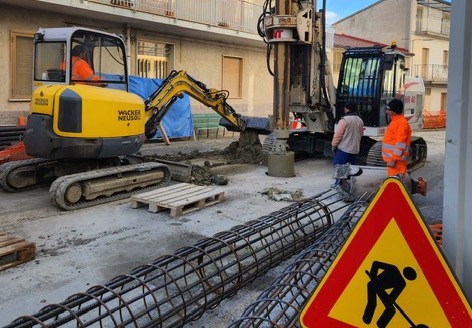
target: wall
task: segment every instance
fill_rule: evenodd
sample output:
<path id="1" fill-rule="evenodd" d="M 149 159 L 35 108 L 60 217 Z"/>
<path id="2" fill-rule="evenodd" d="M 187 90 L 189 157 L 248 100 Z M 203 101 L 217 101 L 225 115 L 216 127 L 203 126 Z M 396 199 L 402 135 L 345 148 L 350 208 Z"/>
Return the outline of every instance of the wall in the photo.
<path id="1" fill-rule="evenodd" d="M 205 48 L 197 42 L 185 39 L 182 43 L 182 57 L 180 62 L 176 59 L 176 66 L 182 69 L 187 69 L 192 76 L 206 84 L 208 87 L 218 89 L 222 88 L 222 83 L 223 55 L 237 57 L 243 59 L 243 65 L 242 98 L 240 99 L 229 97 L 228 102 L 238 113 L 253 116 L 266 116 L 273 113 L 273 79 L 266 68 L 266 49 L 244 48 L 237 47 L 230 45 L 207 43 Z M 199 103 L 191 106 L 197 110 L 204 110 L 207 108 Z"/>
<path id="2" fill-rule="evenodd" d="M 155 31 L 147 31 L 135 29 L 131 25 L 129 29 L 131 36 L 170 43 L 174 44 L 174 69 L 184 69 L 191 75 L 211 88 L 220 89 L 222 84 L 222 61 L 223 55 L 237 56 L 243 58 L 243 82 L 242 99 L 231 99 L 227 102 L 243 115 L 266 116 L 272 113 L 273 89 L 273 80 L 266 69 L 266 51 L 264 43 L 261 47 L 238 46 L 233 44 L 188 38 L 181 36 L 163 35 Z M 39 10 L 30 10 L 7 6 L 2 6 L 0 13 L 0 44 L 10 45 L 9 39 L 11 30 L 33 33 L 40 27 L 61 27 L 67 24 L 82 25 L 111 32 L 126 34 L 128 25 L 74 16 L 44 12 Z M 16 124 L 17 117 L 29 110 L 29 99 L 21 101 L 11 101 L 8 96 L 11 85 L 11 63 L 10 46 L 0 48 L 0 69 L 7 74 L 0 86 L 0 125 L 7 125 Z M 132 66 L 135 62 L 134 58 L 136 51 L 132 37 L 130 54 L 131 74 L 135 71 Z M 207 111 L 208 109 L 197 102 L 192 100 L 192 110 L 199 111 Z"/>
<path id="3" fill-rule="evenodd" d="M 392 41 L 396 41 L 398 47 L 409 48 L 407 39 L 410 31 L 410 17 L 409 13 L 411 0 L 385 0 L 377 2 L 354 15 L 349 16 L 333 24 L 336 33 L 349 35 L 386 44 L 390 44 Z"/>
<path id="4" fill-rule="evenodd" d="M 222 89 L 222 63 L 224 55 L 237 57 L 243 59 L 242 99 L 229 98 L 228 103 L 240 114 L 254 116 L 266 116 L 273 113 L 273 79 L 266 68 L 266 49 L 193 39 L 161 34 L 140 30 L 135 33 L 137 39 L 143 39 L 168 43 L 174 45 L 174 70 L 186 70 L 193 78 L 204 83 L 209 88 Z M 207 112 L 208 108 L 192 98 L 191 100 L 192 112 Z"/>

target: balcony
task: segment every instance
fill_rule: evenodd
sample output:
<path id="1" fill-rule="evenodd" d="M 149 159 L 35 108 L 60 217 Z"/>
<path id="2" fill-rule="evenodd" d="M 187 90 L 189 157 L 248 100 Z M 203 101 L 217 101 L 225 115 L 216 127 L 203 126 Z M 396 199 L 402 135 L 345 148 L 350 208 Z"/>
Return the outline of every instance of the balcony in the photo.
<path id="1" fill-rule="evenodd" d="M 253 34 L 257 35 L 257 24 L 259 16 L 262 14 L 262 7 L 242 0 L 89 0 L 90 3 L 97 3 L 114 7 L 118 7 L 128 9 L 134 12 L 139 12 L 172 18 L 178 20 L 191 22 Z"/>
<path id="2" fill-rule="evenodd" d="M 448 65 L 426 64 L 421 65 L 414 65 L 413 71 L 413 75 L 416 76 L 421 77 L 424 81 L 426 83 L 443 84 L 447 84 L 448 80 Z"/>
<path id="3" fill-rule="evenodd" d="M 416 21 L 416 34 L 427 35 L 438 36 L 440 37 L 449 38 L 450 34 L 450 20 L 448 19 L 429 16 L 419 16 Z"/>

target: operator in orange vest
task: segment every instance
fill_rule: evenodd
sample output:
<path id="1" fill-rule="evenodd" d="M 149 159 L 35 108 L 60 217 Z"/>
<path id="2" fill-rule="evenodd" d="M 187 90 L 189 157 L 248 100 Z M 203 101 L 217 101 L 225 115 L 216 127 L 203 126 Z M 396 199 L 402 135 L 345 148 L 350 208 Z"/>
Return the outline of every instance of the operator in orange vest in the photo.
<path id="1" fill-rule="evenodd" d="M 93 71 L 86 60 L 87 52 L 87 47 L 83 45 L 78 45 L 73 48 L 71 53 L 72 57 L 71 59 L 72 63 L 72 74 L 71 79 L 72 81 L 79 80 L 86 80 L 95 81 L 99 80 L 99 77 L 95 75 Z M 90 84 L 97 86 L 106 86 L 103 84 Z M 80 82 L 76 82 L 79 84 Z"/>
<path id="2" fill-rule="evenodd" d="M 410 146 L 411 142 L 411 128 L 403 113 L 404 106 L 402 101 L 398 99 L 393 99 L 386 105 L 386 112 L 391 120 L 388 126 L 382 142 L 382 155 L 387 167 L 388 176 L 397 176 L 399 177 L 407 172 L 407 163 L 411 150 Z"/>

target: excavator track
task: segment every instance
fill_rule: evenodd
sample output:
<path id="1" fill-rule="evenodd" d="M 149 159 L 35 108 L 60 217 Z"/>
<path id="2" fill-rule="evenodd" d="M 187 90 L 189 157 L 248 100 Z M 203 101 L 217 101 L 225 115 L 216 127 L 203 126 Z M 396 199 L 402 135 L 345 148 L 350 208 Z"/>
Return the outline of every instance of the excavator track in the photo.
<path id="1" fill-rule="evenodd" d="M 147 162 L 138 164 L 128 165 L 96 170 L 64 176 L 57 179 L 53 182 L 48 193 L 52 204 L 64 210 L 75 210 L 126 198 L 135 193 L 148 189 L 162 187 L 169 184 L 171 177 L 170 169 L 165 165 L 153 162 Z"/>
<path id="2" fill-rule="evenodd" d="M 368 152 L 366 163 L 367 166 L 384 167 L 386 167 L 386 164 L 382 156 L 382 149 L 381 151 L 382 146 L 382 142 L 376 142 L 376 143 L 372 145 Z"/>
<path id="3" fill-rule="evenodd" d="M 411 155 L 408 164 L 408 170 L 414 170 L 418 168 L 426 161 L 427 153 L 427 147 L 426 143 L 424 139 L 420 137 L 412 137 L 411 144 Z M 369 166 L 385 167 L 386 165 L 384 161 L 383 161 L 381 148 L 383 142 L 379 141 L 374 144 L 370 148 L 367 156 L 366 165 Z"/>
<path id="4" fill-rule="evenodd" d="M 8 192 L 18 192 L 41 187 L 49 185 L 55 179 L 51 168 L 58 162 L 54 160 L 38 159 L 28 159 L 26 160 L 20 160 L 12 162 L 8 162 L 0 165 L 0 187 Z"/>

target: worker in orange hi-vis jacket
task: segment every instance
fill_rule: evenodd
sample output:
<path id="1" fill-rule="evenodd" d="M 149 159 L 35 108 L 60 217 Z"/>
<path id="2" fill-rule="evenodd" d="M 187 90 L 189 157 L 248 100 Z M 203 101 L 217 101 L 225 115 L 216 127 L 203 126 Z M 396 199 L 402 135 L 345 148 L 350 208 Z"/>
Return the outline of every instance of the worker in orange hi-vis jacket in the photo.
<path id="1" fill-rule="evenodd" d="M 71 59 L 72 63 L 72 80 L 99 80 L 99 77 L 95 75 L 93 71 L 85 59 L 86 57 L 87 50 L 86 46 L 82 45 L 78 45 L 73 48 L 71 53 L 72 57 Z"/>
<path id="2" fill-rule="evenodd" d="M 402 101 L 398 99 L 393 99 L 386 105 L 386 112 L 391 120 L 384 135 L 382 145 L 382 156 L 387 165 L 387 170 L 388 176 L 400 176 L 407 172 L 407 168 L 408 160 L 411 150 L 410 146 L 411 142 L 411 128 L 403 113 L 404 106 Z"/>
<path id="3" fill-rule="evenodd" d="M 95 86 L 107 87 L 107 83 L 88 83 L 85 81 L 98 81 L 100 78 L 96 75 L 94 73 L 92 69 L 86 60 L 87 56 L 87 47 L 83 45 L 76 45 L 73 49 L 71 53 L 72 71 L 71 81 L 75 84 L 89 84 Z M 61 65 L 60 69 L 65 70 L 65 61 L 63 61 Z"/>

